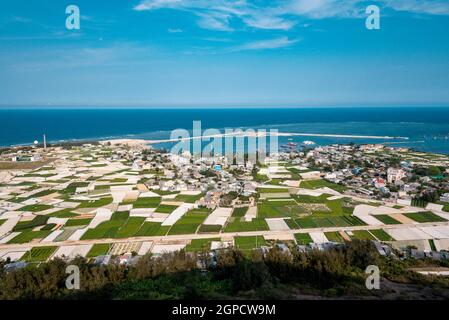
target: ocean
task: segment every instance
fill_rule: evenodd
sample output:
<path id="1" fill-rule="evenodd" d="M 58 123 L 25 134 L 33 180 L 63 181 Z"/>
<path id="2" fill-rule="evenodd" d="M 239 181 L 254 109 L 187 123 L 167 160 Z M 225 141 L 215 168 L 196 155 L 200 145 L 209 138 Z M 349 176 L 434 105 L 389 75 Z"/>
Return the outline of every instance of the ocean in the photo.
<path id="1" fill-rule="evenodd" d="M 224 132 L 225 128 L 277 129 L 281 132 L 290 132 L 312 134 L 322 134 L 405 137 L 409 139 L 380 139 L 304 136 L 279 139 L 280 143 L 291 141 L 300 143 L 306 140 L 322 145 L 337 143 L 379 143 L 400 147 L 407 147 L 422 151 L 449 154 L 449 107 L 354 107 L 266 108 L 119 108 L 54 108 L 0 108 L 0 146 L 32 144 L 34 140 L 42 141 L 42 137 L 45 133 L 48 142 L 122 138 L 151 139 L 166 139 L 170 137 L 171 130 L 180 128 L 192 131 L 192 121 L 201 120 L 202 130 L 214 128 Z"/>

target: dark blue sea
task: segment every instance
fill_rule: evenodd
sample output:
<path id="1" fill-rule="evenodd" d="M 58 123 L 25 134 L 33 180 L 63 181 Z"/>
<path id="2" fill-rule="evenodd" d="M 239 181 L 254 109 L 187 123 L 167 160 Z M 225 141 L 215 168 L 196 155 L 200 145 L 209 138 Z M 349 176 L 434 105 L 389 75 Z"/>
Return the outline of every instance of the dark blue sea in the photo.
<path id="1" fill-rule="evenodd" d="M 171 130 L 181 128 L 192 131 L 192 120 L 202 120 L 202 129 L 215 128 L 221 130 L 232 128 L 277 129 L 281 132 L 293 132 L 297 133 L 408 137 L 408 140 L 400 139 L 385 140 L 381 139 L 369 139 L 312 137 L 294 137 L 292 141 L 300 143 L 305 140 L 310 140 L 320 145 L 336 143 L 384 143 L 388 145 L 408 147 L 423 151 L 449 154 L 449 107 L 379 107 L 323 108 L 319 107 L 303 108 L 222 108 L 214 109 L 200 108 L 194 109 L 178 108 L 57 108 L 0 108 L 0 146 L 7 146 L 25 144 L 30 144 L 35 140 L 42 141 L 42 136 L 45 132 L 48 142 L 60 142 L 65 141 L 120 138 L 166 139 L 170 136 Z M 288 138 L 279 138 L 281 143 L 286 142 Z"/>

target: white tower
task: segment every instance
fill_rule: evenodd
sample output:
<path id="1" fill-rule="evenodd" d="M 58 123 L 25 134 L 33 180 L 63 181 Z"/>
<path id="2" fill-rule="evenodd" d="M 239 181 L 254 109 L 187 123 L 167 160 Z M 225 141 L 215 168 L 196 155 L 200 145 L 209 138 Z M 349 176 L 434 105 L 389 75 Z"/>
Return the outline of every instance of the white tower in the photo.
<path id="1" fill-rule="evenodd" d="M 46 143 L 46 136 L 44 133 L 43 138 L 43 144 L 44 150 L 45 150 L 47 146 Z"/>

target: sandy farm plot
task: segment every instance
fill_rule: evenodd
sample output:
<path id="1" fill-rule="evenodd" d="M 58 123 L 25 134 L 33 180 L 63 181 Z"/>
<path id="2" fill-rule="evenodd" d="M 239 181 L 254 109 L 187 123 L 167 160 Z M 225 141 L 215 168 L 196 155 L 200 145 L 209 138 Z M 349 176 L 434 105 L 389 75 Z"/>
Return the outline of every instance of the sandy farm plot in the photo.
<path id="1" fill-rule="evenodd" d="M 272 218 L 270 219 L 265 219 L 268 225 L 270 230 L 274 231 L 278 231 L 291 230 L 285 222 L 283 218 Z"/>
<path id="2" fill-rule="evenodd" d="M 432 239 L 432 237 L 431 236 L 417 228 L 411 227 L 412 228 L 407 228 L 387 229 L 385 230 L 390 236 L 399 241 L 404 240 L 422 240 L 427 239 L 425 240 Z"/>
<path id="3" fill-rule="evenodd" d="M 233 209 L 234 208 L 217 208 L 207 217 L 203 223 L 205 225 L 219 225 L 224 226 L 229 217 L 232 215 Z"/>

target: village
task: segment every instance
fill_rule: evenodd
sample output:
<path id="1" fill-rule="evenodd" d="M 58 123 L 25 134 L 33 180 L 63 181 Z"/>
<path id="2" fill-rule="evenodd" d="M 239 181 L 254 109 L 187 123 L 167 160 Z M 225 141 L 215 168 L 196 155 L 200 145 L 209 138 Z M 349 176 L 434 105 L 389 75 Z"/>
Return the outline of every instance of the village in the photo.
<path id="1" fill-rule="evenodd" d="M 148 252 L 156 257 L 166 253 L 184 250 L 190 254 L 205 252 L 213 256 L 215 251 L 233 247 L 249 254 L 254 250 L 265 252 L 274 246 L 287 253 L 293 250 L 324 250 L 357 239 L 373 241 L 381 254 L 396 257 L 430 258 L 440 260 L 449 259 L 449 157 L 380 145 L 343 145 L 292 147 L 264 158 L 263 163 L 247 161 L 238 165 L 228 157 L 193 156 L 188 152 L 174 154 L 153 148 L 143 141 L 113 140 L 99 142 L 7 148 L 0 150 L 0 259 L 8 261 L 5 268 L 13 269 L 55 258 L 70 259 L 81 256 L 99 264 L 132 264 Z"/>

